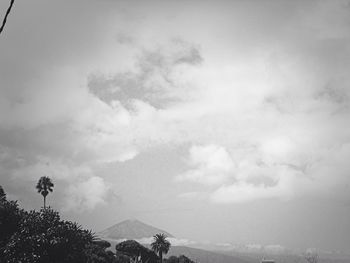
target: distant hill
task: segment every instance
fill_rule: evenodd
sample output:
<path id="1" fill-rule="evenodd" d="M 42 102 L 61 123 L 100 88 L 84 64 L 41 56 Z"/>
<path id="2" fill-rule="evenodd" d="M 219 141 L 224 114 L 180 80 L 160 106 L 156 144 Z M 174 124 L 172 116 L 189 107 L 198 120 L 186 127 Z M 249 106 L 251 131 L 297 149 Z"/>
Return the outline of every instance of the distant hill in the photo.
<path id="1" fill-rule="evenodd" d="M 222 254 L 201 249 L 193 248 L 182 246 L 172 246 L 169 252 L 166 256 L 167 257 L 174 255 L 176 256 L 183 255 L 184 255 L 196 262 L 203 263 L 259 263 L 259 261 L 246 259 L 247 258 L 241 258 L 241 257 Z"/>
<path id="2" fill-rule="evenodd" d="M 284 251 L 280 253 L 270 253 L 267 251 L 243 252 L 239 252 L 233 250 L 229 251 L 222 251 L 218 252 L 229 256 L 233 255 L 238 257 L 258 263 L 264 258 L 275 260 L 276 263 L 307 263 L 303 254 L 304 253 L 298 253 L 289 251 L 288 253 Z M 350 263 L 350 256 L 348 255 L 329 254 L 325 254 L 319 253 L 319 263 Z"/>
<path id="3" fill-rule="evenodd" d="M 99 237 L 110 240 L 110 239 L 114 240 L 131 239 L 140 239 L 153 237 L 155 234 L 162 233 L 169 237 L 173 237 L 174 236 L 165 231 L 146 224 L 138 220 L 125 220 L 106 229 L 97 234 Z"/>
<path id="4" fill-rule="evenodd" d="M 159 233 L 163 233 L 170 238 L 174 238 L 173 235 L 165 231 L 146 224 L 138 220 L 125 220 L 106 229 L 97 234 L 102 239 L 108 240 L 111 244 L 111 250 L 115 251 L 115 245 L 123 240 L 127 239 L 131 239 L 136 240 L 144 245 L 144 246 L 149 247 L 149 242 L 154 235 Z M 168 257 L 172 255 L 178 256 L 180 255 L 184 255 L 190 258 L 194 261 L 202 263 L 256 263 L 255 261 L 251 260 L 244 259 L 236 256 L 222 254 L 201 249 L 182 246 L 172 246 L 169 252 L 165 257 Z"/>
<path id="5" fill-rule="evenodd" d="M 307 263 L 301 254 L 286 250 L 271 251 L 264 249 L 252 250 L 241 248 L 235 249 L 221 250 L 217 247 L 208 245 L 201 247 L 199 243 L 190 245 L 197 247 L 176 246 L 172 246 L 169 253 L 164 257 L 184 255 L 197 262 L 204 263 L 259 263 L 263 257 L 267 258 L 274 259 L 276 263 Z M 125 220 L 106 229 L 97 234 L 101 238 L 107 240 L 111 243 L 111 250 L 115 251 L 115 245 L 121 241 L 130 239 L 135 240 L 147 247 L 148 248 L 154 234 L 163 233 L 168 237 L 176 239 L 173 235 L 161 229 L 149 225 L 137 220 Z M 320 255 L 319 263 L 350 263 L 349 257 L 343 258 L 342 257 L 329 254 L 330 255 Z"/>
<path id="6" fill-rule="evenodd" d="M 185 255 L 192 260 L 198 263 L 260 263 L 260 261 L 258 260 L 242 258 L 235 256 L 227 255 L 219 253 L 209 251 L 201 249 L 194 248 L 182 246 L 171 246 L 169 252 L 163 257 L 167 258 L 174 255 L 175 256 Z M 118 242 L 112 240 L 108 240 L 111 244 L 111 250 L 115 252 L 115 247 Z M 150 248 L 150 246 L 146 244 L 142 244 L 147 247 Z M 340 262 L 343 263 L 345 262 Z"/>

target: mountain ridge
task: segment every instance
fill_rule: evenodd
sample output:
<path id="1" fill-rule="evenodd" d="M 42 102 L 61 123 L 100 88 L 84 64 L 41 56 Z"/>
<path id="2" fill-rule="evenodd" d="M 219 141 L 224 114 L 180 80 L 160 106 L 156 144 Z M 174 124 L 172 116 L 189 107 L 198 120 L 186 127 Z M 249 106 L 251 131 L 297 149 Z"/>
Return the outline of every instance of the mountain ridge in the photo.
<path id="1" fill-rule="evenodd" d="M 156 234 L 161 233 L 165 234 L 168 237 L 174 237 L 173 235 L 161 229 L 152 226 L 142 222 L 136 219 L 129 219 L 120 222 L 98 233 L 98 235 L 102 238 L 112 239 L 116 240 L 131 239 L 137 239 L 148 238 L 152 237 Z"/>

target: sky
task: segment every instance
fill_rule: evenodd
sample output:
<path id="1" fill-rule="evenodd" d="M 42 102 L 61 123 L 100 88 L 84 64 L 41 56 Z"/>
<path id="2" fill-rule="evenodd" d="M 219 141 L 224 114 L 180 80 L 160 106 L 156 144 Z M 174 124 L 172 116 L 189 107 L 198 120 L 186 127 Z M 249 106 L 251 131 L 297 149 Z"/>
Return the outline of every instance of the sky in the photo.
<path id="1" fill-rule="evenodd" d="M 350 1 L 207 1 L 185 0 L 175 1 L 69 0 L 16 0 L 0 39 L 0 182 L 11 199 L 16 199 L 24 209 L 40 209 L 43 200 L 34 187 L 40 176 L 49 176 L 55 184 L 54 191 L 47 198 L 48 205 L 61 212 L 63 218 L 77 221 L 85 227 L 99 231 L 125 219 L 134 218 L 163 229 L 180 238 L 215 243 L 276 245 L 291 248 L 313 248 L 350 253 L 350 86 Z M 3 15 L 10 1 L 0 1 L 0 10 Z"/>

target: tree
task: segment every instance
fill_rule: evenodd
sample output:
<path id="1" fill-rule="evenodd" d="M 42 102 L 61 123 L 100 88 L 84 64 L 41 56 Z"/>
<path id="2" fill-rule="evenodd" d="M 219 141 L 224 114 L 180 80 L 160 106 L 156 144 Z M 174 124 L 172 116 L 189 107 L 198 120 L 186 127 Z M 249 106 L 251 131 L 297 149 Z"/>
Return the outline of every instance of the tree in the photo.
<path id="1" fill-rule="evenodd" d="M 119 258 L 111 251 L 105 250 L 111 246 L 109 242 L 102 240 L 97 240 L 91 231 L 83 229 L 79 224 L 69 221 L 61 220 L 59 213 L 49 208 L 43 208 L 39 211 L 26 211 L 19 208 L 16 201 L 7 200 L 5 195 L 0 200 L 0 263 L 15 263 L 19 262 L 26 263 L 72 263 L 117 263 Z M 127 263 L 130 261 L 122 261 Z M 0 190 L 3 190 L 1 186 Z"/>
<path id="2" fill-rule="evenodd" d="M 1 186 L 0 187 L 0 197 L 1 195 L 0 202 L 0 262 L 2 262 L 1 260 L 4 256 L 4 248 L 13 234 L 19 230 L 20 222 L 23 216 L 24 211 L 18 208 L 18 205 L 16 201 L 10 201 L 6 200 L 6 195 Z"/>
<path id="3" fill-rule="evenodd" d="M 174 256 L 170 256 L 168 259 L 164 259 L 165 262 L 168 263 L 179 263 L 179 258 L 173 255 Z"/>
<path id="4" fill-rule="evenodd" d="M 316 252 L 309 252 L 305 254 L 305 258 L 308 263 L 318 263 L 319 256 L 318 255 Z"/>
<path id="5" fill-rule="evenodd" d="M 36 186 L 36 188 L 40 194 L 44 197 L 44 210 L 46 207 L 46 196 L 50 193 L 48 192 L 52 192 L 53 190 L 54 185 L 49 177 L 44 176 L 40 178 Z"/>
<path id="6" fill-rule="evenodd" d="M 48 209 L 43 209 L 39 212 L 35 211 L 23 212 L 22 217 L 19 223 L 18 230 L 13 233 L 5 245 L 3 251 L 3 258 L 7 263 L 24 262 L 42 263 L 46 262 L 57 263 L 67 263 L 71 262 L 80 263 L 87 263 L 87 257 L 86 248 L 93 243 L 94 237 L 91 231 L 82 229 L 81 226 L 76 223 L 61 220 L 58 212 Z"/>
<path id="7" fill-rule="evenodd" d="M 134 240 L 126 240 L 116 245 L 116 256 L 122 260 L 118 260 L 122 262 L 124 261 L 123 256 L 129 257 L 129 262 L 131 258 L 132 261 L 138 261 L 139 256 L 140 257 L 142 262 L 153 263 L 157 263 L 158 259 L 158 256 L 151 250 L 143 246 L 136 241 Z"/>
<path id="8" fill-rule="evenodd" d="M 96 240 L 91 243 L 85 248 L 86 263 L 117 263 L 118 261 L 117 257 L 115 255 L 112 251 L 109 251 L 105 250 L 111 246 L 111 244 L 110 243 L 104 240 Z M 129 263 L 129 260 L 125 262 L 125 263 Z"/>
<path id="9" fill-rule="evenodd" d="M 154 238 L 154 242 L 151 244 L 152 250 L 159 254 L 160 260 L 161 263 L 163 263 L 163 253 L 166 254 L 167 254 L 170 248 L 171 244 L 166 238 L 168 237 L 165 234 L 161 233 L 160 234 L 156 234 L 153 238 Z"/>
<path id="10" fill-rule="evenodd" d="M 6 194 L 1 185 L 0 186 L 0 200 L 5 200 L 6 198 Z"/>
<path id="11" fill-rule="evenodd" d="M 180 255 L 179 257 L 174 256 L 170 256 L 168 259 L 164 259 L 165 263 L 196 263 L 189 258 L 184 255 Z"/>

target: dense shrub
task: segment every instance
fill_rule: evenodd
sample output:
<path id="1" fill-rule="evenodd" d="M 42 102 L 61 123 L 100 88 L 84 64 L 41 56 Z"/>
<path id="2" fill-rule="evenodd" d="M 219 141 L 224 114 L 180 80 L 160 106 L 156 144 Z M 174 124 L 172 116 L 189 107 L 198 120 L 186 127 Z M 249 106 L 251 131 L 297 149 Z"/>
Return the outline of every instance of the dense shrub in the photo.
<path id="1" fill-rule="evenodd" d="M 60 220 L 59 213 L 50 209 L 43 209 L 39 212 L 34 211 L 24 212 L 19 224 L 18 229 L 9 239 L 3 250 L 5 262 L 54 262 L 82 262 L 86 263 L 86 257 L 84 250 L 93 240 L 93 236 L 91 232 L 83 229 L 75 223 Z"/>
<path id="2" fill-rule="evenodd" d="M 0 187 L 0 263 L 2 258 L 4 258 L 4 248 L 13 234 L 19 230 L 20 222 L 23 216 L 24 212 L 18 208 L 17 202 L 13 201 L 6 201 L 6 195 L 1 186 Z"/>
<path id="3" fill-rule="evenodd" d="M 151 250 L 143 246 L 136 241 L 132 240 L 127 240 L 116 245 L 116 249 L 117 253 L 133 258 L 141 257 L 142 262 L 155 263 L 157 263 L 159 259 L 157 255 Z"/>
<path id="4" fill-rule="evenodd" d="M 112 251 L 106 251 L 106 247 L 107 248 L 111 246 L 109 242 L 102 240 L 98 240 L 100 241 L 94 241 L 87 246 L 87 248 L 83 251 L 85 251 L 85 255 L 87 259 L 86 263 L 105 263 L 109 262 L 110 263 L 115 262 L 119 262 Z"/>
<path id="5" fill-rule="evenodd" d="M 172 256 L 170 256 L 167 260 L 166 258 L 164 263 L 194 263 L 194 261 L 193 261 L 187 257 L 183 255 L 178 256 L 180 257 Z"/>
<path id="6" fill-rule="evenodd" d="M 114 253 L 106 250 L 110 245 L 107 241 L 95 240 L 94 235 L 89 231 L 84 229 L 76 223 L 68 221 L 61 220 L 58 212 L 51 209 L 43 209 L 39 211 L 32 211 L 28 212 L 18 208 L 17 202 L 6 200 L 6 195 L 0 191 L 1 196 L 0 201 L 0 263 L 18 263 L 16 262 L 29 263 L 108 263 L 117 262 Z"/>

